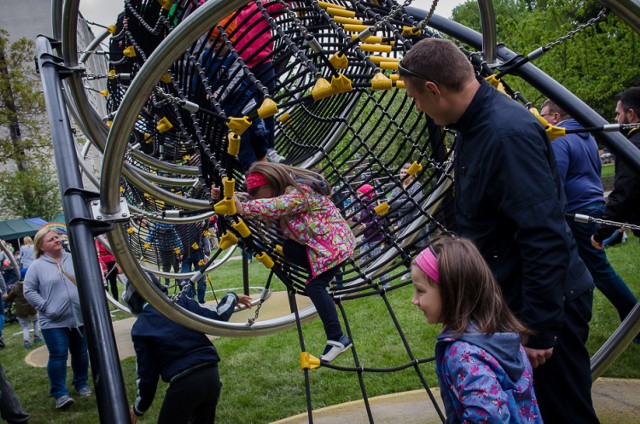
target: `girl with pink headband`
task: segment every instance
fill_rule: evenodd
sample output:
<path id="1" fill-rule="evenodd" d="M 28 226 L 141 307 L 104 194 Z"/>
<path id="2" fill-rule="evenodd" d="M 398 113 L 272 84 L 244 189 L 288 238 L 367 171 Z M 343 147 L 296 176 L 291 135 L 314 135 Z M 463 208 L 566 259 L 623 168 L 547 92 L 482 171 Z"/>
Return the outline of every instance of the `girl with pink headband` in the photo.
<path id="1" fill-rule="evenodd" d="M 444 237 L 436 240 L 419 254 L 412 263 L 411 276 L 416 291 L 411 302 L 420 309 L 430 324 L 443 324 L 442 332 L 437 336 L 436 353 L 436 370 L 447 417 L 447 422 L 480 422 L 488 418 L 491 422 L 528 423 L 542 423 L 533 384 L 533 371 L 522 344 L 529 332 L 507 307 L 499 287 L 486 262 L 471 240 L 449 237 Z"/>
<path id="2" fill-rule="evenodd" d="M 240 215 L 277 223 L 286 240 L 283 244 L 284 257 L 287 262 L 300 266 L 311 274 L 306 283 L 306 293 L 313 303 L 324 326 L 327 342 L 320 361 L 330 362 L 341 353 L 352 347 L 352 340 L 343 333 L 334 302 L 327 290 L 328 285 L 338 273 L 341 265 L 352 256 L 356 241 L 351 229 L 329 197 L 331 191 L 327 182 L 322 175 L 308 170 L 277 163 L 255 162 L 247 172 L 246 181 L 248 199 L 240 194 L 235 199 L 236 209 Z M 212 186 L 211 193 L 214 200 L 219 199 L 219 188 Z"/>

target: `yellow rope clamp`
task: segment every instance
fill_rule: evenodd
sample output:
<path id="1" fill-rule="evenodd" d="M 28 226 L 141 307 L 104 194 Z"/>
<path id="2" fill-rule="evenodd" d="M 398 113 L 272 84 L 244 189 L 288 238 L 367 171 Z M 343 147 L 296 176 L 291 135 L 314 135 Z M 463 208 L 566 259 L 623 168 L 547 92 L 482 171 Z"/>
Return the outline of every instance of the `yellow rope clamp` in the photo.
<path id="1" fill-rule="evenodd" d="M 315 101 L 319 100 L 329 96 L 332 94 L 331 84 L 324 78 L 319 78 L 314 86 L 311 91 L 312 96 Z"/>
<path id="2" fill-rule="evenodd" d="M 224 215 L 235 215 L 237 212 L 235 204 L 233 198 L 225 198 L 214 205 L 214 210 L 217 214 Z"/>
<path id="3" fill-rule="evenodd" d="M 227 123 L 228 128 L 233 132 L 240 136 L 247 130 L 252 123 L 249 119 L 247 115 L 243 117 L 231 117 Z"/>
<path id="4" fill-rule="evenodd" d="M 161 5 L 163 9 L 168 10 L 170 10 L 173 5 L 173 0 L 158 0 L 159 4 Z"/>
<path id="5" fill-rule="evenodd" d="M 179 247 L 175 247 L 173 250 L 176 255 L 180 255 L 181 253 L 181 248 Z"/>
<path id="6" fill-rule="evenodd" d="M 386 61 L 381 61 L 378 65 L 382 70 L 386 70 L 397 71 L 398 69 L 398 62 Z"/>
<path id="7" fill-rule="evenodd" d="M 226 177 L 222 178 L 224 198 L 229 198 L 234 198 L 233 197 L 235 193 L 235 179 Z"/>
<path id="8" fill-rule="evenodd" d="M 392 88 L 393 84 L 392 80 L 385 75 L 381 72 L 377 72 L 373 77 L 371 81 L 371 88 L 374 90 L 388 90 Z"/>
<path id="9" fill-rule="evenodd" d="M 342 53 L 338 52 L 335 52 L 329 59 L 329 61 L 335 69 L 346 69 L 348 66 L 348 59 L 346 55 Z"/>
<path id="10" fill-rule="evenodd" d="M 415 36 L 419 36 L 421 34 L 421 30 L 419 28 L 415 27 L 403 26 L 402 31 L 402 36 L 407 37 Z"/>
<path id="11" fill-rule="evenodd" d="M 230 156 L 236 156 L 239 154 L 240 144 L 241 139 L 240 136 L 233 132 L 229 132 L 228 135 L 228 140 L 229 142 L 227 152 Z"/>
<path id="12" fill-rule="evenodd" d="M 243 238 L 247 238 L 252 234 L 246 223 L 241 219 L 240 218 L 238 222 L 234 222 L 233 221 L 232 226 Z"/>
<path id="13" fill-rule="evenodd" d="M 131 58 L 136 57 L 136 52 L 134 47 L 132 46 L 128 46 L 123 50 L 122 54 L 127 57 Z"/>
<path id="14" fill-rule="evenodd" d="M 331 8 L 340 9 L 346 9 L 346 7 L 344 6 L 326 2 L 322 1 L 318 1 L 318 6 L 319 6 L 325 9 Z"/>
<path id="15" fill-rule="evenodd" d="M 561 127 L 551 125 L 547 120 L 540 115 L 537 109 L 532 107 L 528 110 L 541 122 L 550 141 L 552 141 L 559 137 L 562 137 L 566 135 L 566 129 Z"/>
<path id="16" fill-rule="evenodd" d="M 344 30 L 348 32 L 355 32 L 359 33 L 366 30 L 370 28 L 368 25 L 344 24 Z"/>
<path id="17" fill-rule="evenodd" d="M 359 46 L 362 51 L 371 52 L 375 52 L 388 53 L 392 51 L 392 46 L 390 45 L 378 44 L 367 43 L 363 43 L 359 45 Z"/>
<path id="18" fill-rule="evenodd" d="M 164 83 L 167 84 L 171 83 L 171 77 L 169 73 L 167 72 L 162 76 L 160 80 Z"/>
<path id="19" fill-rule="evenodd" d="M 199 244 L 196 242 L 194 242 L 191 246 L 192 249 L 195 250 L 199 250 Z"/>
<path id="20" fill-rule="evenodd" d="M 300 363 L 301 369 L 314 369 L 319 368 L 321 364 L 319 359 L 316 357 L 312 355 L 307 352 L 301 352 L 300 357 Z"/>
<path id="21" fill-rule="evenodd" d="M 352 81 L 343 74 L 339 74 L 336 78 L 336 76 L 332 77 L 331 84 L 331 88 L 332 94 L 336 94 L 348 92 L 352 91 Z"/>
<path id="22" fill-rule="evenodd" d="M 422 171 L 423 168 L 421 164 L 417 162 L 413 162 L 407 171 L 408 174 L 414 177 L 418 172 Z"/>
<path id="23" fill-rule="evenodd" d="M 275 101 L 269 98 L 265 98 L 261 105 L 258 109 L 258 116 L 263 119 L 271 117 L 278 113 L 279 109 Z"/>
<path id="24" fill-rule="evenodd" d="M 399 59 L 395 58 L 379 56 L 375 55 L 370 55 L 369 58 L 372 62 L 378 65 L 384 62 L 391 62 L 396 63 L 396 70 L 397 68 L 397 64 L 399 61 Z"/>
<path id="25" fill-rule="evenodd" d="M 169 131 L 173 126 L 167 117 L 162 117 L 158 122 L 155 128 L 159 131 L 157 132 L 163 133 Z"/>
<path id="26" fill-rule="evenodd" d="M 495 75 L 490 75 L 484 79 L 499 91 L 504 94 L 507 95 L 507 93 L 502 82 L 498 79 L 497 79 Z"/>
<path id="27" fill-rule="evenodd" d="M 347 10 L 346 8 L 341 8 L 335 7 L 332 5 L 331 7 L 327 7 L 326 9 L 327 13 L 335 17 L 340 17 L 353 18 L 356 16 L 356 12 L 354 11 Z"/>
<path id="28" fill-rule="evenodd" d="M 117 30 L 117 25 L 111 25 L 107 27 L 107 31 L 111 34 L 115 34 Z"/>
<path id="29" fill-rule="evenodd" d="M 407 88 L 406 87 L 404 81 L 399 80 L 395 82 L 395 84 L 396 88 L 403 89 Z"/>
<path id="30" fill-rule="evenodd" d="M 258 253 L 260 254 L 255 255 L 255 258 L 264 265 L 267 269 L 272 269 L 275 264 L 274 262 L 269 255 L 265 252 Z"/>
<path id="31" fill-rule="evenodd" d="M 100 94 L 104 97 L 107 97 L 109 93 L 108 89 L 103 89 L 105 90 L 100 90 Z"/>
<path id="32" fill-rule="evenodd" d="M 380 216 L 384 216 L 388 214 L 389 210 L 389 206 L 388 202 L 385 201 L 374 207 L 374 210 L 376 214 Z"/>
<path id="33" fill-rule="evenodd" d="M 293 119 L 291 115 L 289 113 L 285 112 L 278 118 L 280 122 L 284 125 L 288 125 L 292 123 Z"/>
<path id="34" fill-rule="evenodd" d="M 219 244 L 219 247 L 221 250 L 225 250 L 237 244 L 238 242 L 238 238 L 230 232 L 229 231 L 225 231 L 225 233 L 221 236 Z"/>
<path id="35" fill-rule="evenodd" d="M 337 23 L 345 25 L 362 25 L 364 20 L 360 19 L 337 16 L 333 18 L 336 23 Z"/>

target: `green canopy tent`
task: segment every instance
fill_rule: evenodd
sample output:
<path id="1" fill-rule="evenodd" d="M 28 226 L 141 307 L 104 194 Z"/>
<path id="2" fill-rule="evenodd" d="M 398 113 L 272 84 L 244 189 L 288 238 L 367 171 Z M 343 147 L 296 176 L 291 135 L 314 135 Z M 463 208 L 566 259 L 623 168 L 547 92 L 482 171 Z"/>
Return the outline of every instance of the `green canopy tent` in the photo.
<path id="1" fill-rule="evenodd" d="M 33 237 L 42 226 L 48 223 L 40 218 L 29 218 L 27 219 L 15 219 L 3 221 L 0 221 L 0 239 L 7 240 L 21 239 L 26 236 L 30 236 Z"/>

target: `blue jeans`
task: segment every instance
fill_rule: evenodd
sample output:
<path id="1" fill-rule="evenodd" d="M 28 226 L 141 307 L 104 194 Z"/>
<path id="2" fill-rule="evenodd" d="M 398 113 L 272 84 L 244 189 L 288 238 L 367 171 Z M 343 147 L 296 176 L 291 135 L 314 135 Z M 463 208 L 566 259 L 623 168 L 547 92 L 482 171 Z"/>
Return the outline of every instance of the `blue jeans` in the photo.
<path id="1" fill-rule="evenodd" d="M 70 395 L 66 385 L 67 364 L 68 353 L 71 352 L 71 365 L 73 373 L 73 377 L 72 384 L 76 390 L 88 387 L 88 370 L 89 360 L 85 332 L 83 326 L 78 328 L 50 328 L 41 330 L 43 336 L 47 347 L 49 351 L 49 358 L 47 366 L 47 371 L 50 383 L 50 395 L 56 399 L 62 396 Z"/>
<path id="2" fill-rule="evenodd" d="M 184 273 L 190 272 L 193 270 L 198 270 L 200 267 L 199 262 L 204 259 L 204 255 L 202 250 L 187 257 L 185 256 L 183 259 L 181 267 L 181 272 Z M 197 284 L 197 293 L 198 303 L 205 303 L 206 285 L 204 274 L 198 281 Z M 187 293 L 188 296 L 193 297 L 195 293 L 193 287 L 190 287 Z"/>
<path id="3" fill-rule="evenodd" d="M 570 219 L 568 223 L 572 231 L 577 244 L 580 256 L 585 263 L 593 278 L 596 286 L 612 304 L 617 310 L 621 321 L 625 318 L 638 301 L 625 283 L 612 267 L 608 261 L 605 250 L 601 250 L 594 248 L 591 244 L 591 237 L 595 232 L 595 223 L 580 223 Z M 595 202 L 571 213 L 588 215 L 597 218 L 602 217 L 605 205 L 605 202 Z"/>

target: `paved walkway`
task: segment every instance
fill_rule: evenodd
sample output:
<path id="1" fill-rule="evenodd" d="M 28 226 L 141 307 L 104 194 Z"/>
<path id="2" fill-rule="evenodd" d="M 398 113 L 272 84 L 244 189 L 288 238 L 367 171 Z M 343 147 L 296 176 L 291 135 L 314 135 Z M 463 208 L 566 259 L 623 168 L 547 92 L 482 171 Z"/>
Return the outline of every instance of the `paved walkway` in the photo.
<path id="1" fill-rule="evenodd" d="M 640 424 L 640 380 L 603 378 L 599 378 L 593 386 L 594 405 L 602 424 Z M 421 390 L 381 396 L 370 399 L 372 415 L 376 423 L 412 424 L 441 423 L 436 412 L 425 392 Z M 319 424 L 332 424 L 345 421 L 351 424 L 370 423 L 362 401 L 355 401 L 326 408 L 315 410 L 313 414 L 313 422 Z M 120 359 L 134 356 L 134 352 L 130 337 L 130 329 L 135 319 L 130 318 L 114 322 L 114 331 Z M 284 311 L 288 307 L 286 293 L 276 291 L 265 305 L 272 305 L 273 308 L 262 306 L 260 318 L 270 318 L 275 316 L 275 311 Z M 35 367 L 46 367 L 48 352 L 45 345 L 30 352 L 24 361 Z M 301 424 L 309 422 L 306 413 L 275 422 L 279 424 Z M 245 321 L 253 311 L 243 311 L 231 317 L 236 321 Z M 304 308 L 309 304 L 308 298 L 300 296 L 297 300 L 299 307 Z M 434 396 L 440 402 L 439 390 L 433 389 Z"/>

